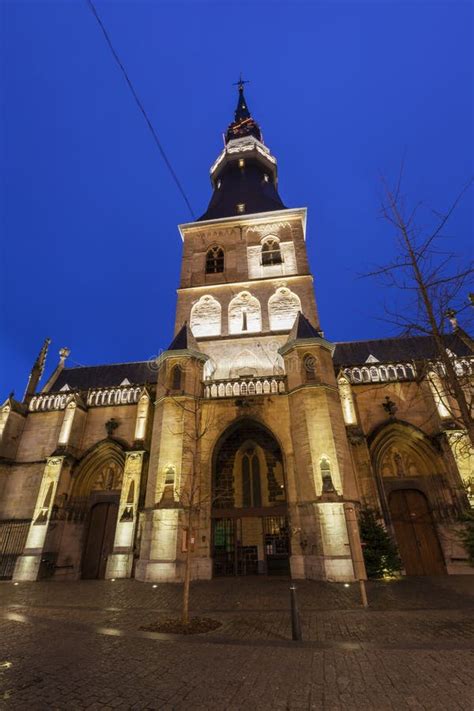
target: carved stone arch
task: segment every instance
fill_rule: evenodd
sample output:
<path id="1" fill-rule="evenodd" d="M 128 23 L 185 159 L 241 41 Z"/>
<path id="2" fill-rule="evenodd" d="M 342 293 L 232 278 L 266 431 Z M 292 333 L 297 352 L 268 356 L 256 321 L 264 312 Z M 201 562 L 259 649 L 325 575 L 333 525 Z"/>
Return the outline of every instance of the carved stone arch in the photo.
<path id="1" fill-rule="evenodd" d="M 381 428 L 371 437 L 370 450 L 374 467 L 381 479 L 386 478 L 413 478 L 423 476 L 435 475 L 444 473 L 444 468 L 440 456 L 426 435 L 415 427 L 404 423 L 392 423 Z"/>
<path id="2" fill-rule="evenodd" d="M 281 375 L 285 374 L 285 363 L 283 357 L 278 353 L 276 353 L 273 366 L 273 374 L 276 375 Z"/>
<path id="3" fill-rule="evenodd" d="M 101 442 L 86 454 L 78 464 L 75 471 L 71 494 L 71 498 L 86 498 L 93 490 L 106 491 L 120 490 L 122 484 L 125 455 L 123 449 L 114 441 L 106 440 Z"/>
<path id="4" fill-rule="evenodd" d="M 228 311 L 228 325 L 229 333 L 248 333 L 261 331 L 262 326 L 261 317 L 261 306 L 259 300 L 248 291 L 242 291 L 233 298 L 229 304 Z"/>
<path id="5" fill-rule="evenodd" d="M 255 353 L 249 349 L 244 349 L 233 359 L 229 374 L 230 379 L 242 376 L 257 376 L 262 368 L 261 364 Z"/>
<path id="6" fill-rule="evenodd" d="M 212 358 L 208 358 L 203 367 L 203 377 L 205 381 L 212 380 L 217 367 L 216 363 Z"/>
<path id="7" fill-rule="evenodd" d="M 210 294 L 204 294 L 192 307 L 190 317 L 190 327 L 192 332 L 195 337 L 199 337 L 220 335 L 221 331 L 221 314 L 222 310 L 220 302 Z"/>
<path id="8" fill-rule="evenodd" d="M 270 330 L 291 330 L 297 315 L 301 310 L 301 302 L 299 296 L 286 287 L 279 287 L 273 295 L 269 298 L 268 307 L 270 326 Z"/>
<path id="9" fill-rule="evenodd" d="M 247 443 L 253 443 L 260 448 L 260 464 L 265 460 L 266 478 L 265 487 L 268 491 L 268 502 L 286 502 L 284 464 L 284 456 L 279 442 L 271 430 L 254 418 L 240 418 L 225 429 L 217 439 L 213 449 L 212 465 L 213 471 L 213 506 L 217 508 L 223 508 L 236 505 L 235 494 L 235 472 L 234 468 L 236 455 Z"/>

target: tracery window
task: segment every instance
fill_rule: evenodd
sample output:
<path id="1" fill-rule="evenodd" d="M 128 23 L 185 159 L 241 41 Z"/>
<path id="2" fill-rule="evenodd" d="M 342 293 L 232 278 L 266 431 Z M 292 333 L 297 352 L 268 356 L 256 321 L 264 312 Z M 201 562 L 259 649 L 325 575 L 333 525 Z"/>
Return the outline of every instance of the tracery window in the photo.
<path id="1" fill-rule="evenodd" d="M 262 260 L 262 265 L 265 266 L 277 264 L 282 264 L 282 259 L 280 245 L 276 238 L 267 238 L 262 245 L 262 250 L 261 254 Z"/>
<path id="2" fill-rule="evenodd" d="M 213 273 L 222 273 L 224 270 L 224 251 L 221 247 L 217 246 L 213 246 L 207 251 L 206 258 L 206 273 L 210 274 Z"/>
<path id="3" fill-rule="evenodd" d="M 262 506 L 260 471 L 260 467 L 259 460 L 253 449 L 249 449 L 244 455 L 242 459 L 242 503 L 244 507 L 249 506 L 259 507 Z"/>
<path id="4" fill-rule="evenodd" d="M 269 299 L 268 304 L 268 309 L 270 325 L 270 330 L 289 330 L 293 325 L 298 312 L 301 311 L 301 302 L 298 296 L 286 287 L 279 287 L 276 291 Z"/>
<path id="5" fill-rule="evenodd" d="M 228 309 L 229 332 L 234 333 L 257 332 L 261 330 L 261 308 L 260 303 L 257 298 L 252 296 L 248 291 L 242 291 L 230 302 Z"/>

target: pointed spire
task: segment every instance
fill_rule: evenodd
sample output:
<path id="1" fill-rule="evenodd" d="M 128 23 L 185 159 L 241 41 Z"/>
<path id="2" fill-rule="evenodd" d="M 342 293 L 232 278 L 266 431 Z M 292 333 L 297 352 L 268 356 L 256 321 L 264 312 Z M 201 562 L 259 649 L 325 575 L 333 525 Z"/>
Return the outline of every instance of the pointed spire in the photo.
<path id="1" fill-rule="evenodd" d="M 51 340 L 50 338 L 46 338 L 31 371 L 23 399 L 24 402 L 35 393 L 38 384 L 43 374 L 48 351 Z"/>
<path id="2" fill-rule="evenodd" d="M 229 126 L 226 133 L 226 143 L 231 140 L 251 135 L 262 142 L 262 137 L 260 129 L 258 125 L 252 117 L 248 108 L 244 93 L 244 85 L 249 80 L 243 80 L 241 74 L 238 82 L 234 83 L 238 88 L 238 100 L 236 109 L 234 113 L 234 121 Z"/>
<path id="3" fill-rule="evenodd" d="M 234 114 L 235 122 L 239 122 L 251 117 L 244 95 L 244 84 L 249 83 L 248 80 L 242 80 L 242 74 L 240 74 L 239 81 L 234 84 L 238 86 L 239 95 L 238 100 L 237 107 Z"/>
<path id="4" fill-rule="evenodd" d="M 316 329 L 304 315 L 300 310 L 297 315 L 294 323 L 288 338 L 288 342 L 304 339 L 319 338 L 321 337 L 321 332 Z"/>
<path id="5" fill-rule="evenodd" d="M 171 343 L 168 347 L 167 351 L 178 350 L 187 350 L 191 349 L 197 351 L 199 350 L 197 343 L 187 322 L 186 321 L 176 335 Z"/>

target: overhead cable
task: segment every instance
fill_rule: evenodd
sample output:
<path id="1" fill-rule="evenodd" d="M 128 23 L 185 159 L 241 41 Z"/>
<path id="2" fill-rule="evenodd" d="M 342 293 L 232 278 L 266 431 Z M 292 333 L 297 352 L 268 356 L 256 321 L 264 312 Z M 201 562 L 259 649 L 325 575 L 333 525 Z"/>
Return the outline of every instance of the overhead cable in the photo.
<path id="1" fill-rule="evenodd" d="M 97 21 L 102 31 L 109 48 L 126 81 L 136 103 L 145 119 L 151 133 L 161 155 L 172 177 L 186 204 L 193 219 L 195 218 L 190 202 L 178 177 L 164 149 L 141 101 L 130 79 L 124 66 L 113 45 L 109 35 L 98 13 L 92 0 L 86 0 L 90 9 Z"/>

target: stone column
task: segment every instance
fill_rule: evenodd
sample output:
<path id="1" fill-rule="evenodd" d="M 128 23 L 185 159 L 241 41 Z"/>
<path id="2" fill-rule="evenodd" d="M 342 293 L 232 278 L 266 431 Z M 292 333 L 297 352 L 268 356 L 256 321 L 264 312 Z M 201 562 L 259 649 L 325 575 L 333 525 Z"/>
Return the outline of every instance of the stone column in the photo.
<path id="1" fill-rule="evenodd" d="M 47 459 L 38 495 L 37 500 L 24 551 L 17 561 L 13 577 L 13 581 L 33 581 L 38 579 L 52 509 L 65 457 L 61 456 L 52 456 Z"/>
<path id="2" fill-rule="evenodd" d="M 143 466 L 144 450 L 126 452 L 122 487 L 113 550 L 108 558 L 105 575 L 105 579 L 118 578 L 127 578 L 131 577 L 133 563 L 134 543 L 138 514 L 138 505 L 141 476 Z"/>

